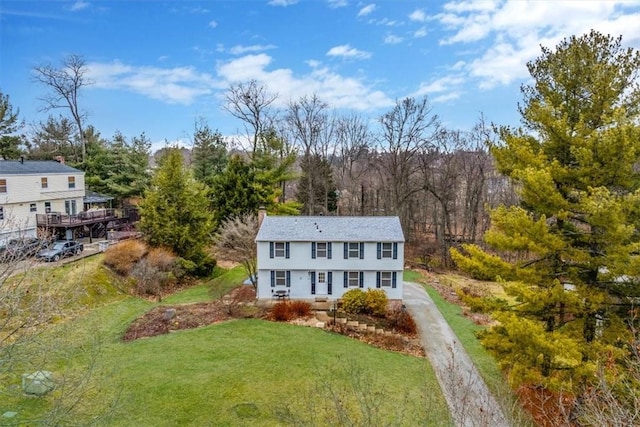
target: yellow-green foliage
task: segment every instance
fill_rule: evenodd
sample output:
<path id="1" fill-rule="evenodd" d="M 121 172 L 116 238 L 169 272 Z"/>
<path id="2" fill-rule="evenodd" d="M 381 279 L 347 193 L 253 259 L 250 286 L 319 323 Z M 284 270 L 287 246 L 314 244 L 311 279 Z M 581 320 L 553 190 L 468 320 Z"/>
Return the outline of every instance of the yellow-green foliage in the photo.
<path id="1" fill-rule="evenodd" d="M 474 279 L 481 280 L 495 280 L 499 277 L 507 278 L 512 275 L 513 267 L 508 263 L 504 261 L 498 256 L 488 254 L 481 249 L 477 245 L 463 244 L 462 249 L 467 255 L 454 248 L 450 249 L 452 258 L 458 267 L 471 275 Z"/>
<path id="2" fill-rule="evenodd" d="M 368 289 L 365 295 L 365 303 L 367 308 L 367 312 L 375 316 L 384 316 L 386 312 L 388 304 L 388 299 L 386 293 L 381 289 Z"/>
<path id="3" fill-rule="evenodd" d="M 491 229 L 485 233 L 484 240 L 491 246 L 499 250 L 525 254 L 531 254 L 544 255 L 550 252 L 560 250 L 564 245 L 562 238 L 550 232 L 547 218 L 543 215 L 536 220 L 531 213 L 518 206 L 507 207 L 501 206 L 491 211 Z"/>
<path id="4" fill-rule="evenodd" d="M 500 324 L 480 334 L 483 345 L 495 355 L 501 366 L 507 372 L 509 382 L 515 387 L 524 383 L 543 384 L 551 388 L 559 389 L 568 384 L 575 378 L 575 369 L 582 365 L 582 355 L 579 345 L 575 340 L 559 331 L 547 332 L 542 322 L 532 320 L 520 317 L 513 313 L 502 312 L 495 315 Z"/>
<path id="5" fill-rule="evenodd" d="M 356 289 L 352 289 L 343 294 L 341 299 L 342 303 L 342 308 L 345 312 L 355 314 L 363 313 L 366 309 L 365 292 L 357 287 Z"/>
<path id="6" fill-rule="evenodd" d="M 342 298 L 342 309 L 348 313 L 357 314 L 369 314 L 377 316 L 384 316 L 386 312 L 388 303 L 388 299 L 385 292 L 381 289 L 368 289 L 366 292 L 361 289 L 358 288 L 347 291 Z"/>
<path id="7" fill-rule="evenodd" d="M 472 312 L 489 313 L 497 310 L 506 308 L 508 304 L 504 299 L 473 295 L 464 289 L 458 289 L 454 292 L 459 296 L 461 300 Z"/>

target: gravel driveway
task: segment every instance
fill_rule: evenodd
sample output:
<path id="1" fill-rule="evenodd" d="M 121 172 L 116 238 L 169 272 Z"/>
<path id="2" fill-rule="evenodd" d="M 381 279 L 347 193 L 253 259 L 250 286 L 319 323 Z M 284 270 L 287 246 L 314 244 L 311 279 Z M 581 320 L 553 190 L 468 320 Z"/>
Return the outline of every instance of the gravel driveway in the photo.
<path id="1" fill-rule="evenodd" d="M 424 349 L 432 365 L 449 407 L 456 426 L 465 426 L 475 427 L 488 426 L 497 427 L 510 425 L 499 406 L 454 333 L 422 286 L 411 282 L 404 282 L 403 302 L 416 322 Z"/>

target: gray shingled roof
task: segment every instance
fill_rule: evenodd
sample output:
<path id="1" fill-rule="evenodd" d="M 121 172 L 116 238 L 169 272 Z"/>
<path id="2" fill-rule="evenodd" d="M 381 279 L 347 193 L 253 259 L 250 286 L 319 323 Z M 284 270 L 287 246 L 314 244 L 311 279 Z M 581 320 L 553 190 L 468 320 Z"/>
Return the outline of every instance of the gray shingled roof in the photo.
<path id="1" fill-rule="evenodd" d="M 0 176 L 9 175 L 32 174 L 54 174 L 59 173 L 63 174 L 70 173 L 83 173 L 82 171 L 56 161 L 33 161 L 25 160 L 24 162 L 4 160 L 0 162 Z"/>
<path id="2" fill-rule="evenodd" d="M 340 241 L 344 242 L 355 241 L 362 242 L 397 241 L 404 241 L 404 237 L 398 217 L 349 217 L 317 216 L 265 216 L 255 241 Z"/>

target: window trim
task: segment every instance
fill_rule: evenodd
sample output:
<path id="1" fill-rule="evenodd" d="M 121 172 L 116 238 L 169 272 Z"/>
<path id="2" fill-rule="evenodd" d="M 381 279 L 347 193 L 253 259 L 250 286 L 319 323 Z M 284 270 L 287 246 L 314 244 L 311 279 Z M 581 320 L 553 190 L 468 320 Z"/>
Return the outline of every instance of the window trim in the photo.
<path id="1" fill-rule="evenodd" d="M 35 203 L 30 203 L 30 212 L 37 212 L 37 204 Z"/>
<path id="2" fill-rule="evenodd" d="M 347 243 L 348 247 L 348 259 L 357 258 L 361 257 L 360 256 L 360 243 L 356 242 L 349 242 Z"/>
<path id="3" fill-rule="evenodd" d="M 41 177 L 41 189 L 48 189 L 48 177 Z"/>
<path id="4" fill-rule="evenodd" d="M 7 180 L 6 178 L 4 179 L 0 179 L 0 193 L 3 194 L 7 193 L 8 189 Z"/>
<path id="5" fill-rule="evenodd" d="M 356 271 L 348 271 L 347 274 L 347 283 L 349 288 L 360 287 L 360 272 Z"/>
<path id="6" fill-rule="evenodd" d="M 383 259 L 386 258 L 392 258 L 393 256 L 393 244 L 390 242 L 383 242 L 381 246 L 381 256 Z"/>
<path id="7" fill-rule="evenodd" d="M 68 188 L 71 189 L 75 189 L 76 187 L 76 183 L 75 176 L 68 176 Z"/>

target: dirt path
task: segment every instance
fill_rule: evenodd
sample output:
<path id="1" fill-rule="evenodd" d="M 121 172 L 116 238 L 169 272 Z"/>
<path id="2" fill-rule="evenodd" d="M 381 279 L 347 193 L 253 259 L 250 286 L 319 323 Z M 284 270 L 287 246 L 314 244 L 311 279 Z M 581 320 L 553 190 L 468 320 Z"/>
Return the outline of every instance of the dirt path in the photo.
<path id="1" fill-rule="evenodd" d="M 477 371 L 470 358 L 445 320 L 423 287 L 414 283 L 404 282 L 403 302 L 417 323 L 422 343 L 435 372 L 446 399 L 456 426 L 482 427 L 487 426 L 498 427 L 510 425 L 496 401 Z"/>

